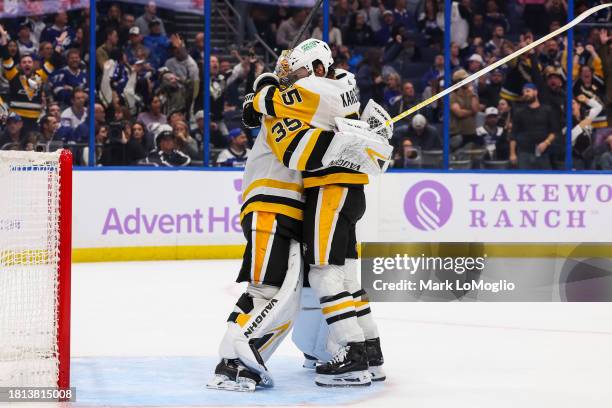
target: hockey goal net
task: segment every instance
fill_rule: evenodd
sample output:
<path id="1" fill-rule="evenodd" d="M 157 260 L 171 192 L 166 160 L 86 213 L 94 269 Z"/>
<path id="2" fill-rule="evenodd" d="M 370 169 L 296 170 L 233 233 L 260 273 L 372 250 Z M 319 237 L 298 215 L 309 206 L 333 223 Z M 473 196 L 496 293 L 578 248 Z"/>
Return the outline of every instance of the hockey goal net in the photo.
<path id="1" fill-rule="evenodd" d="M 63 150 L 53 153 L 0 151 L 0 387 L 56 387 L 64 389 L 69 387 L 70 327 L 71 200 L 72 192 L 72 157 L 69 151 Z"/>

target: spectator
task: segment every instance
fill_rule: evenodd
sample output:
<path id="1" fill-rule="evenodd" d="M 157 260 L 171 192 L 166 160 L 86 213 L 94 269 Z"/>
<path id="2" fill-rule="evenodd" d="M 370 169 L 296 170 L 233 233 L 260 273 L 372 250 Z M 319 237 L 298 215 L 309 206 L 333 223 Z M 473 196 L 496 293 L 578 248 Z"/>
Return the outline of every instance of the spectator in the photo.
<path id="1" fill-rule="evenodd" d="M 489 54 L 499 58 L 502 54 L 504 49 L 504 45 L 508 42 L 505 38 L 505 28 L 501 25 L 495 25 L 493 28 L 491 38 L 485 45 L 485 51 Z"/>
<path id="2" fill-rule="evenodd" d="M 91 163 L 91 165 L 107 165 L 112 163 L 108 141 L 109 129 L 108 125 L 101 125 L 97 130 L 94 138 L 95 142 L 95 146 L 94 163 Z M 81 161 L 86 165 L 90 164 L 89 161 L 89 146 L 85 146 L 83 150 Z"/>
<path id="3" fill-rule="evenodd" d="M 480 103 L 486 106 L 494 107 L 497 106 L 500 99 L 500 94 L 502 87 L 504 77 L 503 76 L 503 71 L 499 68 L 492 71 L 485 86 L 479 87 L 478 94 Z"/>
<path id="4" fill-rule="evenodd" d="M 58 121 L 61 121 L 61 108 L 58 102 L 51 102 L 47 104 L 47 106 L 46 113 L 51 116 L 55 117 Z"/>
<path id="5" fill-rule="evenodd" d="M 149 59 L 155 69 L 159 68 L 165 63 L 170 42 L 162 29 L 163 27 L 161 20 L 155 19 L 149 23 L 149 33 L 144 38 L 143 44 L 150 50 Z M 141 34 L 143 31 L 139 26 Z"/>
<path id="6" fill-rule="evenodd" d="M 600 77 L 594 74 L 593 69 L 587 65 L 579 66 L 579 77 L 574 81 L 573 88 L 573 96 L 576 97 L 583 94 L 587 99 L 591 99 L 595 98 L 599 103 L 603 105 L 605 98 L 605 87 L 606 85 Z M 607 127 L 608 125 L 606 115 L 603 110 L 598 116 L 593 119 L 593 123 L 595 127 L 600 128 Z"/>
<path id="7" fill-rule="evenodd" d="M 0 150 L 3 150 L 9 147 L 8 145 L 18 145 L 20 149 L 24 141 L 23 132 L 23 122 L 21 118 L 18 114 L 14 113 L 10 113 L 6 121 L 6 126 L 3 133 L 0 137 Z"/>
<path id="8" fill-rule="evenodd" d="M 343 46 L 342 34 L 340 30 L 334 25 L 334 18 L 329 18 L 329 36 L 328 44 L 331 46 Z M 317 39 L 322 40 L 323 20 L 323 16 L 319 16 L 318 19 L 317 25 L 312 33 L 312 37 Z"/>
<path id="9" fill-rule="evenodd" d="M 163 21 L 156 17 L 157 9 L 156 5 L 154 1 L 149 1 L 144 10 L 144 14 L 136 19 L 135 23 L 139 28 L 141 35 L 146 36 L 150 34 L 150 23 L 154 21 L 159 21 L 159 32 L 165 36 L 166 32 Z"/>
<path id="10" fill-rule="evenodd" d="M 484 61 L 482 57 L 478 54 L 472 54 L 468 59 L 467 64 L 468 62 L 467 71 L 469 75 L 473 74 L 477 72 L 481 69 L 482 69 L 484 65 Z"/>
<path id="11" fill-rule="evenodd" d="M 59 11 L 54 18 L 54 24 L 45 28 L 41 34 L 39 41 L 40 43 L 47 42 L 61 46 L 64 48 L 70 48 L 72 42 L 75 38 L 75 33 L 73 29 L 68 26 L 69 19 L 67 13 L 64 11 Z M 61 37 L 63 42 L 56 44 L 56 40 Z"/>
<path id="12" fill-rule="evenodd" d="M 155 139 L 156 145 L 156 149 L 150 152 L 146 158 L 146 163 L 159 167 L 178 167 L 190 165 L 191 160 L 188 156 L 176 148 L 176 143 L 174 134 L 171 127 L 167 125 L 162 125 Z"/>
<path id="13" fill-rule="evenodd" d="M 119 41 L 117 30 L 113 28 L 106 30 L 105 41 L 96 51 L 96 60 L 100 71 L 104 71 L 104 66 L 109 59 L 112 52 L 117 48 Z"/>
<path id="14" fill-rule="evenodd" d="M 100 16 L 98 23 L 100 27 L 104 27 L 106 30 L 113 29 L 119 31 L 121 27 L 122 19 L 122 12 L 118 4 L 111 4 L 107 12 L 106 16 Z"/>
<path id="15" fill-rule="evenodd" d="M 422 82 L 424 87 L 429 85 L 432 80 L 437 80 L 444 77 L 444 54 L 438 54 L 434 57 L 434 61 L 432 67 L 423 75 Z"/>
<path id="16" fill-rule="evenodd" d="M 384 81 L 382 77 L 382 60 L 380 52 L 378 49 L 372 48 L 367 51 L 363 59 L 360 63 L 356 75 L 357 84 L 360 91 L 360 99 L 362 106 L 365 106 L 370 98 L 380 104 L 383 103 Z"/>
<path id="17" fill-rule="evenodd" d="M 166 115 L 178 111 L 185 112 L 190 109 L 192 98 L 192 90 L 187 87 L 176 75 L 170 72 L 165 72 L 162 76 L 158 94 L 162 104 L 162 110 Z"/>
<path id="18" fill-rule="evenodd" d="M 436 0 L 425 0 L 424 11 L 419 15 L 417 23 L 420 31 L 424 36 L 427 43 L 431 46 L 439 47 L 442 42 L 443 36 L 443 22 L 444 14 L 438 10 L 438 4 Z"/>
<path id="19" fill-rule="evenodd" d="M 345 31 L 349 25 L 352 18 L 353 12 L 350 5 L 348 0 L 337 0 L 335 5 L 333 9 L 333 13 L 331 13 L 334 17 L 339 28 L 343 31 Z"/>
<path id="20" fill-rule="evenodd" d="M 73 91 L 78 88 L 83 90 L 88 91 L 88 76 L 86 70 L 82 69 L 82 62 L 79 51 L 76 49 L 70 49 L 67 53 L 67 65 L 55 72 L 51 80 L 53 88 L 53 93 L 57 101 L 58 101 L 65 106 L 70 104 Z"/>
<path id="21" fill-rule="evenodd" d="M 546 11 L 545 4 L 548 0 L 518 0 L 518 3 L 524 5 L 523 14 L 523 20 L 532 32 L 538 36 L 545 34 L 548 27 L 542 23 L 548 21 Z"/>
<path id="22" fill-rule="evenodd" d="M 34 42 L 32 38 L 30 27 L 27 23 L 22 23 L 19 27 L 17 42 L 19 49 L 19 53 L 22 55 L 35 55 L 38 48 L 38 42 Z"/>
<path id="23" fill-rule="evenodd" d="M 464 146 L 469 143 L 473 143 L 477 141 L 476 134 L 476 115 L 480 110 L 478 96 L 474 92 L 472 86 L 463 86 L 451 94 L 450 99 L 450 108 L 451 112 L 450 123 L 450 128 L 451 144 L 457 147 Z M 461 69 L 454 72 L 452 78 L 454 84 L 468 77 L 468 73 Z"/>
<path id="24" fill-rule="evenodd" d="M 166 61 L 165 66 L 174 74 L 175 74 L 180 81 L 185 82 L 189 81 L 193 89 L 198 89 L 199 77 L 199 70 L 198 66 L 191 56 L 187 52 L 184 43 L 179 35 L 177 34 L 170 37 L 170 39 L 172 46 L 172 55 L 174 56 Z"/>
<path id="25" fill-rule="evenodd" d="M 230 167 L 244 167 L 250 151 L 247 147 L 248 138 L 242 129 L 238 128 L 234 128 L 229 133 L 230 145 L 219 154 L 216 161 L 217 166 Z"/>
<path id="26" fill-rule="evenodd" d="M 149 105 L 148 110 L 140 113 L 137 118 L 137 122 L 141 122 L 145 125 L 148 131 L 152 131 L 154 125 L 167 124 L 167 119 L 166 115 L 162 113 L 162 102 L 160 96 L 154 96 L 151 100 Z"/>
<path id="27" fill-rule="evenodd" d="M 485 119 L 484 124 L 476 129 L 476 136 L 481 139 L 481 145 L 485 145 L 486 153 L 485 159 L 490 160 L 508 160 L 509 156 L 509 143 L 507 133 L 503 127 L 498 125 L 499 119 L 499 112 L 497 108 L 493 107 L 489 107 L 485 109 Z"/>
<path id="28" fill-rule="evenodd" d="M 204 138 L 204 114 L 203 110 L 198 110 L 194 116 L 195 125 L 196 126 L 190 129 L 190 133 L 195 140 L 197 141 L 199 149 L 201 149 Z"/>
<path id="29" fill-rule="evenodd" d="M 498 120 L 498 126 L 502 126 L 506 131 L 506 132 L 510 133 L 512 129 L 512 122 L 511 107 L 509 102 L 505 99 L 500 98 L 498 102 L 497 107 L 499 113 Z"/>
<path id="30" fill-rule="evenodd" d="M 486 11 L 485 15 L 484 20 L 485 27 L 487 27 L 489 32 L 494 27 L 503 27 L 504 31 L 508 31 L 509 27 L 509 23 L 503 13 L 500 12 L 498 4 L 496 0 L 488 0 L 486 3 Z"/>
<path id="31" fill-rule="evenodd" d="M 528 83 L 523 86 L 523 101 L 527 104 L 523 108 L 516 111 L 513 117 L 513 121 L 512 138 L 510 142 L 510 161 L 517 162 L 520 169 L 530 169 L 551 170 L 551 163 L 548 150 L 555 138 L 554 130 L 555 126 L 552 110 L 546 105 L 541 105 L 538 96 L 538 91 L 536 87 L 533 83 Z"/>
<path id="32" fill-rule="evenodd" d="M 366 18 L 364 13 L 358 12 L 352 16 L 351 21 L 344 37 L 347 45 L 352 47 L 367 46 L 372 44 L 374 35 L 370 27 L 366 25 Z"/>
<path id="33" fill-rule="evenodd" d="M 373 32 L 379 31 L 382 26 L 382 7 L 376 7 L 372 5 L 372 0 L 361 0 L 361 6 L 360 10 L 365 14 L 366 20 L 366 24 L 370 27 Z"/>
<path id="34" fill-rule="evenodd" d="M 66 109 L 61 113 L 60 121 L 61 127 L 66 127 L 72 130 L 76 129 L 81 124 L 86 122 L 87 118 L 87 104 L 88 94 L 83 89 L 76 89 L 71 97 L 72 102 L 71 106 Z"/>
<path id="35" fill-rule="evenodd" d="M 97 102 L 94 106 L 94 123 L 96 130 L 106 122 L 106 114 L 105 109 L 103 105 Z"/>
<path id="36" fill-rule="evenodd" d="M 138 55 L 140 48 L 144 47 L 143 42 L 143 38 L 140 34 L 140 29 L 136 25 L 129 30 L 128 35 L 128 40 L 126 46 L 125 44 L 124 52 L 126 55 L 129 63 L 133 65 L 137 60 L 141 59 Z M 147 54 L 148 57 L 148 51 Z"/>
<path id="37" fill-rule="evenodd" d="M 406 7 L 406 0 L 395 0 L 395 7 L 393 11 L 394 19 L 395 23 L 400 26 L 404 27 L 406 31 L 415 30 L 415 25 L 414 16 L 409 13 Z"/>
<path id="38" fill-rule="evenodd" d="M 473 39 L 479 39 L 483 41 L 491 37 L 490 33 L 485 26 L 484 22 L 484 18 L 482 14 L 474 14 L 474 15 L 469 25 L 469 37 Z"/>
<path id="39" fill-rule="evenodd" d="M 385 10 L 382 14 L 382 24 L 380 29 L 375 34 L 378 45 L 385 45 L 392 40 L 392 36 L 393 30 L 395 26 L 395 18 L 393 12 L 389 10 Z"/>
<path id="40" fill-rule="evenodd" d="M 58 140 L 57 135 L 59 127 L 59 123 L 54 116 L 45 115 L 40 119 L 41 139 L 38 141 L 45 144 L 53 141 Z"/>
<path id="41" fill-rule="evenodd" d="M 401 84 L 401 78 L 396 72 L 392 72 L 387 75 L 387 78 L 385 82 L 386 86 L 384 90 L 384 98 L 385 106 L 390 106 L 392 101 L 401 94 L 400 86 Z"/>
<path id="42" fill-rule="evenodd" d="M 612 124 L 612 42 L 606 28 L 599 31 L 599 38 L 601 45 L 598 51 L 598 53 L 602 60 L 605 85 L 607 123 Z"/>
<path id="43" fill-rule="evenodd" d="M 131 14 L 126 13 L 122 15 L 120 27 L 119 25 L 118 29 L 119 39 L 120 44 L 124 44 L 128 42 L 130 32 L 132 28 L 137 27 L 135 23 L 135 17 Z M 138 29 L 139 34 L 141 29 Z"/>
<path id="44" fill-rule="evenodd" d="M 293 13 L 292 17 L 282 22 L 279 27 L 276 34 L 276 45 L 282 49 L 288 49 L 291 42 L 297 35 L 306 19 L 307 13 L 306 9 L 296 9 Z M 308 29 L 304 34 L 303 38 L 307 38 L 310 36 Z"/>
<path id="45" fill-rule="evenodd" d="M 450 48 L 450 60 L 451 72 L 453 72 L 457 69 L 460 69 L 462 66 L 460 56 L 460 49 L 458 44 L 456 43 L 451 43 Z"/>
<path id="46" fill-rule="evenodd" d="M 561 53 L 559 42 L 555 39 L 550 39 L 545 43 L 542 51 L 539 56 L 540 63 L 545 67 L 550 66 L 557 67 L 561 66 L 562 51 Z"/>
<path id="47" fill-rule="evenodd" d="M 407 133 L 407 137 L 413 147 L 419 147 L 422 151 L 442 149 L 442 142 L 441 137 L 437 129 L 428 123 L 426 118 L 421 114 L 416 114 L 412 119 L 409 129 Z"/>
<path id="48" fill-rule="evenodd" d="M 392 99 L 390 105 L 389 110 L 389 114 L 393 117 L 418 104 L 420 100 L 416 94 L 415 89 L 413 83 L 409 81 L 405 81 L 402 86 L 402 94 Z M 410 116 L 409 116 L 401 120 L 396 126 L 403 124 L 407 126 L 410 120 Z"/>
<path id="49" fill-rule="evenodd" d="M 396 147 L 393 157 L 393 168 L 408 168 L 413 167 L 414 160 L 416 160 L 418 156 L 417 150 L 413 147 L 411 141 L 407 138 L 403 138 L 400 145 L 397 149 Z"/>
<path id="50" fill-rule="evenodd" d="M 566 0 L 547 0 L 545 6 L 548 24 L 549 25 L 554 22 L 557 22 L 563 24 L 567 21 L 567 14 L 568 6 Z"/>
<path id="51" fill-rule="evenodd" d="M 201 157 L 198 151 L 197 143 L 195 139 L 190 136 L 189 132 L 189 128 L 185 122 L 180 120 L 173 124 L 173 133 L 175 137 L 176 147 L 180 151 L 186 154 L 192 159 L 197 159 Z"/>
<path id="52" fill-rule="evenodd" d="M 31 41 L 35 43 L 39 43 L 42 33 L 46 27 L 46 26 L 43 20 L 43 16 L 37 15 L 30 15 L 25 18 L 24 23 L 30 27 L 31 35 Z"/>
<path id="53" fill-rule="evenodd" d="M 602 105 L 598 102 L 596 98 L 587 99 L 585 95 L 581 94 L 572 100 L 572 115 L 574 126 L 571 132 L 573 165 L 573 169 L 587 169 L 591 167 L 591 145 L 593 133 L 593 129 L 592 124 L 595 117 L 597 117 L 602 110 Z"/>
<path id="54" fill-rule="evenodd" d="M 194 40 L 194 47 L 190 50 L 190 54 L 191 58 L 195 61 L 198 67 L 202 67 L 204 60 L 204 33 L 197 33 Z"/>
<path id="55" fill-rule="evenodd" d="M 145 125 L 139 122 L 135 122 L 131 127 L 130 136 L 125 147 L 125 162 L 130 165 L 139 164 L 139 162 L 147 157 L 147 153 L 152 149 L 153 145 L 149 139 L 149 132 L 147 132 Z"/>

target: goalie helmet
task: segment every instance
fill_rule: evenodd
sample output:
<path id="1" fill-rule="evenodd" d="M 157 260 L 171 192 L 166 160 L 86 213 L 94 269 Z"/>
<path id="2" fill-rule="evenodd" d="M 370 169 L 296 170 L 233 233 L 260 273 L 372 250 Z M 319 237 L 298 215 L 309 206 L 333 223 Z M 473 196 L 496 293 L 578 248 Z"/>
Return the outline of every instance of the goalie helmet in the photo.
<path id="1" fill-rule="evenodd" d="M 307 70 L 309 75 L 314 74 L 314 62 L 319 61 L 323 64 L 325 76 L 332 65 L 334 61 L 331 54 L 331 50 L 325 42 L 312 38 L 302 42 L 293 49 L 284 51 L 283 52 L 277 63 L 276 70 L 277 75 L 282 78 L 295 71 L 303 67 Z"/>

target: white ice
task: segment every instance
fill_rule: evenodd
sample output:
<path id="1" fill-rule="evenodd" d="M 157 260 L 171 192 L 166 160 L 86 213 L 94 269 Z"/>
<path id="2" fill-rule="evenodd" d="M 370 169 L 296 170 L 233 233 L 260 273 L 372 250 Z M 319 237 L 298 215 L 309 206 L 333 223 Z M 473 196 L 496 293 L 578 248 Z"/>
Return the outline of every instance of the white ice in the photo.
<path id="1" fill-rule="evenodd" d="M 216 351 L 225 326 L 225 319 L 244 286 L 233 283 L 240 261 L 222 261 L 137 262 L 77 264 L 73 266 L 72 311 L 72 382 L 80 388 L 82 405 L 124 406 L 297 405 L 326 405 L 421 407 L 606 407 L 612 405 L 612 305 L 603 303 L 376 303 L 371 306 L 380 329 L 388 381 L 371 387 L 367 391 L 319 389 L 312 382 L 312 374 L 300 368 L 301 355 L 290 341 L 285 341 L 271 361 L 271 369 L 276 371 L 278 388 L 248 396 L 203 389 L 216 361 Z M 164 387 L 176 388 L 165 393 L 158 391 Z M 126 394 L 110 395 L 119 388 Z"/>

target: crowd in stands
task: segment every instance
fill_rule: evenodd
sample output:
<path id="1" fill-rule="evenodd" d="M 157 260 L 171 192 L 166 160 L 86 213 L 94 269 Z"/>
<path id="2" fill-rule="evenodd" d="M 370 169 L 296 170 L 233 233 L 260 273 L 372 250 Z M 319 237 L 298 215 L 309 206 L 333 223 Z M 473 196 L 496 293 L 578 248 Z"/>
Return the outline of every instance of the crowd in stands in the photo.
<path id="1" fill-rule="evenodd" d="M 203 117 L 203 98 L 202 94 L 204 38 L 202 33 L 186 33 L 175 23 L 172 10 L 158 9 L 154 1 L 143 5 L 123 2 L 103 2 L 98 4 L 96 64 L 96 88 L 94 122 L 96 146 L 95 160 L 97 165 L 126 165 L 181 166 L 202 163 Z"/>
<path id="2" fill-rule="evenodd" d="M 59 11 L 54 15 L 22 17 L 0 21 L 0 52 L 2 63 L 0 70 L 0 150 L 34 150 L 41 151 L 54 150 L 66 144 L 75 144 L 88 141 L 87 110 L 89 92 L 87 62 L 89 58 L 89 9 L 69 11 Z"/>
<path id="3" fill-rule="evenodd" d="M 158 9 L 154 3 L 104 2 L 98 3 L 94 126 L 96 146 L 95 163 L 99 165 L 202 165 L 204 124 L 202 88 L 210 88 L 210 165 L 244 166 L 257 132 L 241 129 L 241 99 L 260 73 L 273 69 L 259 44 L 249 41 L 255 33 L 278 53 L 288 47 L 306 19 L 309 9 L 248 3 L 245 44 L 211 51 L 209 84 L 203 84 L 204 33 L 184 33 L 173 22 L 171 10 Z M 606 10 L 575 29 L 573 44 L 568 44 L 565 34 L 551 40 L 451 94 L 448 141 L 450 168 L 474 168 L 565 169 L 567 131 L 571 134 L 573 167 L 577 169 L 612 169 L 612 82 L 612 40 L 606 25 L 611 25 L 611 15 Z M 54 139 L 77 144 L 87 140 L 87 106 L 88 12 L 83 11 L 13 20 L 4 24 L 0 41 L 4 67 L 0 89 L 4 108 L 2 141 L 26 149 Z M 384 106 L 393 117 L 444 89 L 444 0 L 331 0 L 330 5 L 329 40 L 336 66 L 355 73 L 363 107 L 370 98 Z M 462 0 L 452 2 L 448 77 L 456 83 L 567 22 L 567 0 Z M 395 146 L 394 167 L 442 167 L 444 141 L 443 128 L 444 105 L 442 99 L 396 123 L 392 142 Z M 17 72 L 37 79 L 20 83 L 40 92 L 40 107 L 33 113 L 24 109 L 22 93 L 17 92 Z M 316 17 L 304 36 L 323 37 L 323 16 Z M 576 15 L 601 1 L 575 0 Z M 566 91 L 569 74 L 573 78 L 572 103 L 568 108 Z M 572 73 L 567 73 L 567 47 L 573 47 Z M 572 129 L 565 129 L 568 109 L 573 121 Z M 80 162 L 87 163 L 88 153 L 84 147 Z"/>

